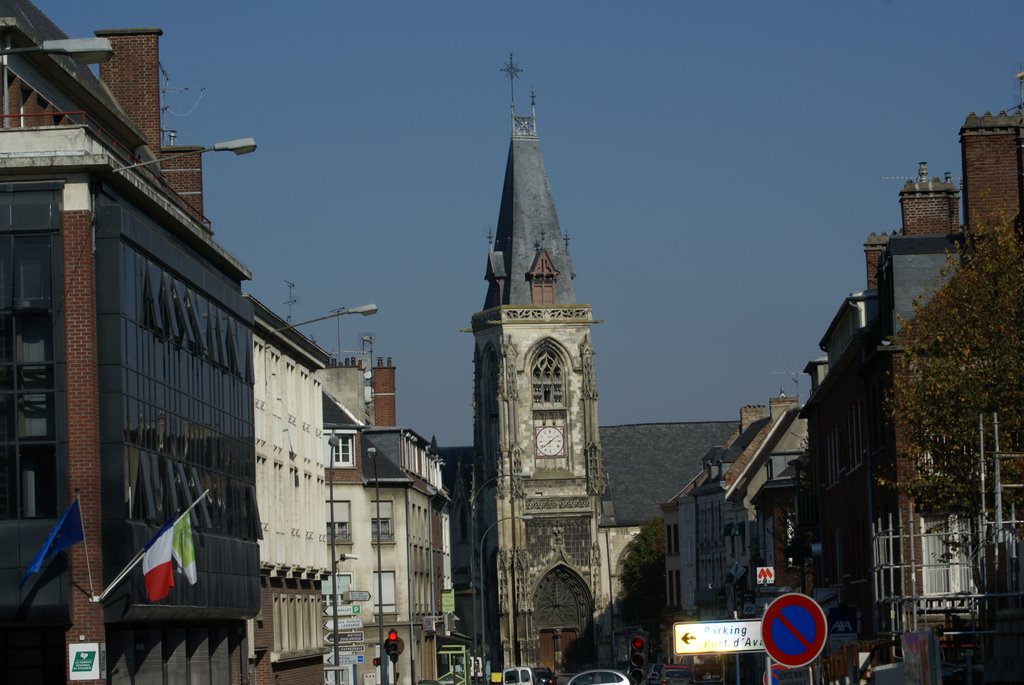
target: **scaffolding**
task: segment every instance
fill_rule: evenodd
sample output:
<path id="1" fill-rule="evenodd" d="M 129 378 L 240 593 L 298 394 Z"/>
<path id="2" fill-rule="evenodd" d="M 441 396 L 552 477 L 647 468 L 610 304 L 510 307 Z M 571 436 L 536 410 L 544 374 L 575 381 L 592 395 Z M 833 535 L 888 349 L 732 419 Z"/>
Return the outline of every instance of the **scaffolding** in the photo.
<path id="1" fill-rule="evenodd" d="M 925 515 L 912 509 L 872 521 L 872 590 L 879 636 L 887 635 L 896 642 L 904 632 L 930 628 L 938 632 L 949 660 L 991 654 L 997 611 L 1024 608 L 1021 568 L 1022 536 L 1024 529 L 1021 508 L 1022 483 L 1008 481 L 1024 473 L 1024 452 L 1001 450 L 998 414 L 979 418 L 978 468 L 980 473 L 980 513 L 975 521 L 956 515 Z"/>

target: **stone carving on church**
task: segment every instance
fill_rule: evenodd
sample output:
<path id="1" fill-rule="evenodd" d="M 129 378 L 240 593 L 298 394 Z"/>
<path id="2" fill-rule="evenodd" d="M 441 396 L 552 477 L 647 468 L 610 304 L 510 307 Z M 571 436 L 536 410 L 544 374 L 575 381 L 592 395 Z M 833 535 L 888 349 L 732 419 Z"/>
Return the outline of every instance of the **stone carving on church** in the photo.
<path id="1" fill-rule="evenodd" d="M 604 476 L 600 456 L 600 450 L 596 443 L 592 442 L 586 447 L 585 451 L 587 462 L 587 492 L 591 495 L 598 495 L 603 494 L 606 488 L 606 480 Z"/>
<path id="2" fill-rule="evenodd" d="M 526 591 L 528 571 L 528 561 L 525 549 L 517 549 L 515 553 L 515 593 L 517 606 L 522 611 L 526 602 Z"/>
<path id="3" fill-rule="evenodd" d="M 516 369 L 518 362 L 518 351 L 511 337 L 502 339 L 501 348 L 502 361 L 501 366 L 501 375 L 499 383 L 499 395 L 502 400 L 513 402 L 518 400 L 518 390 L 516 380 Z"/>
<path id="4" fill-rule="evenodd" d="M 596 595 L 601 587 L 601 553 L 599 544 L 595 541 L 591 546 L 591 588 Z"/>
<path id="5" fill-rule="evenodd" d="M 586 497 L 550 497 L 548 498 L 533 498 L 525 501 L 525 508 L 530 511 L 551 511 L 580 510 L 589 511 L 590 507 L 590 499 Z"/>
<path id="6" fill-rule="evenodd" d="M 506 307 L 501 310 L 502 317 L 507 320 L 578 320 L 582 319 L 589 320 L 591 312 L 590 308 L 585 306 L 565 306 L 561 307 L 518 308 Z"/>
<path id="7" fill-rule="evenodd" d="M 596 378 L 594 371 L 593 360 L 593 349 L 588 336 L 580 345 L 580 353 L 583 371 L 582 396 L 584 400 L 597 400 L 598 396 Z"/>
<path id="8" fill-rule="evenodd" d="M 513 115 L 513 137 L 537 138 L 535 117 L 531 115 Z"/>

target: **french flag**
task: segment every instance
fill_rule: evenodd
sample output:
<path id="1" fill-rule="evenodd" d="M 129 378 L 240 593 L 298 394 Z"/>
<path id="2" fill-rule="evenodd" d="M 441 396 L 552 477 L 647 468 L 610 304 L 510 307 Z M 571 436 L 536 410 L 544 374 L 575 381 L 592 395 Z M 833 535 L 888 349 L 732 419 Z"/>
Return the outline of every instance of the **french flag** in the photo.
<path id="1" fill-rule="evenodd" d="M 169 593 L 170 588 L 174 586 L 172 562 L 174 519 L 172 516 L 160 529 L 157 533 L 146 545 L 143 560 L 144 581 L 149 601 L 157 601 L 166 597 Z"/>

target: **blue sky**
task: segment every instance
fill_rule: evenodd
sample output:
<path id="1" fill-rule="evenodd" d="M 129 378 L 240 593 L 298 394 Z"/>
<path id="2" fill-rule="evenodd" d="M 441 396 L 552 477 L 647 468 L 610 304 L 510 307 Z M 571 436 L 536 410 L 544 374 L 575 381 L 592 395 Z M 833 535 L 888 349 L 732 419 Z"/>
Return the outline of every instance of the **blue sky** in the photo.
<path id="1" fill-rule="evenodd" d="M 846 293 L 864 288 L 863 242 L 868 233 L 898 229 L 900 181 L 882 177 L 915 175 L 918 161 L 926 160 L 933 175 L 961 173 L 958 130 L 968 112 L 1008 109 L 1019 102 L 1024 3 L 996 0 L 978 7 L 952 2 L 583 2 L 318 2 L 268 3 L 108 0 L 98 3 L 39 3 L 70 36 L 87 36 L 99 28 L 162 27 L 161 61 L 169 75 L 164 126 L 177 131 L 178 144 L 203 144 L 250 135 L 260 148 L 250 157 L 206 156 L 206 211 L 219 242 L 254 272 L 244 289 L 284 315 L 288 281 L 295 283 L 294 322 L 318 317 L 337 307 L 376 302 L 377 316 L 341 318 L 342 352 L 358 349 L 359 335 L 373 334 L 375 355 L 390 356 L 398 368 L 398 422 L 444 445 L 471 444 L 472 338 L 461 331 L 483 304 L 486 234 L 496 223 L 509 135 L 509 84 L 499 70 L 511 49 L 522 71 L 515 88 L 521 111 L 535 88 L 540 140 L 563 232 L 570 234 L 577 299 L 592 306 L 602 425 L 737 418 L 740 406 L 798 389 L 791 376 L 820 353 L 818 342 Z M 339 346 L 334 321 L 302 328 L 329 351 Z M 799 393 L 806 400 L 808 378 L 799 376 Z"/>

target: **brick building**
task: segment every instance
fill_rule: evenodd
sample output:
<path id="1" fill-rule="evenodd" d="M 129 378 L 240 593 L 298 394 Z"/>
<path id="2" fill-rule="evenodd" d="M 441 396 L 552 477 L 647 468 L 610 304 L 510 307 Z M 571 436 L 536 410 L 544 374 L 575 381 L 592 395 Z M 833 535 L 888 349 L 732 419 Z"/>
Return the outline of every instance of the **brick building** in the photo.
<path id="1" fill-rule="evenodd" d="M 969 574 L 951 564 L 922 572 L 921 559 L 942 556 L 920 531 L 941 529 L 949 523 L 915 514 L 911 499 L 891 485 L 907 478 L 909 465 L 896 457 L 903 449 L 900 418 L 890 419 L 884 403 L 894 376 L 906 372 L 902 365 L 903 323 L 914 316 L 914 301 L 927 300 L 940 281 L 947 252 L 954 249 L 963 232 L 982 231 L 988 221 L 1003 219 L 1019 222 L 1024 192 L 1022 146 L 1024 114 L 969 115 L 960 131 L 963 169 L 963 227 L 961 223 L 959 192 L 950 175 L 930 178 L 925 163 L 921 163 L 917 179 L 908 181 L 900 192 L 902 226 L 899 232 L 870 235 L 865 242 L 866 289 L 845 297 L 819 345 L 828 356 L 809 363 L 806 370 L 812 377 L 812 393 L 802 413 L 809 425 L 810 477 L 822 511 L 818 536 L 824 550 L 815 573 L 818 586 L 837 588 L 840 602 L 856 609 L 861 617 L 859 635 L 864 638 L 897 634 L 907 626 L 909 600 L 920 613 L 944 610 L 934 598 L 944 593 L 973 591 Z"/>
<path id="2" fill-rule="evenodd" d="M 259 609 L 258 540 L 261 532 L 254 484 L 251 307 L 239 289 L 250 273 L 213 240 L 210 223 L 202 216 L 201 149 L 161 146 L 158 77 L 158 29 L 97 32 L 112 43 L 114 58 L 100 68 L 100 78 L 68 56 L 19 51 L 4 58 L 5 96 L 0 146 L 0 356 L 4 424 L 0 431 L 0 515 L 0 671 L 9 682 L 65 682 L 72 644 L 105 645 L 108 682 L 241 682 L 247 677 L 245 622 Z M 179 581 L 164 600 L 148 601 L 140 567 L 107 593 L 104 589 L 173 513 L 191 504 L 207 489 L 210 494 L 192 512 L 198 583 Z M 66 35 L 29 1 L 13 0 L 1 3 L 3 45 L 28 49 Z M 20 587 L 20 576 L 75 495 L 79 497 L 86 543 L 51 557 Z M 181 152 L 192 152 L 164 169 L 154 160 Z"/>

